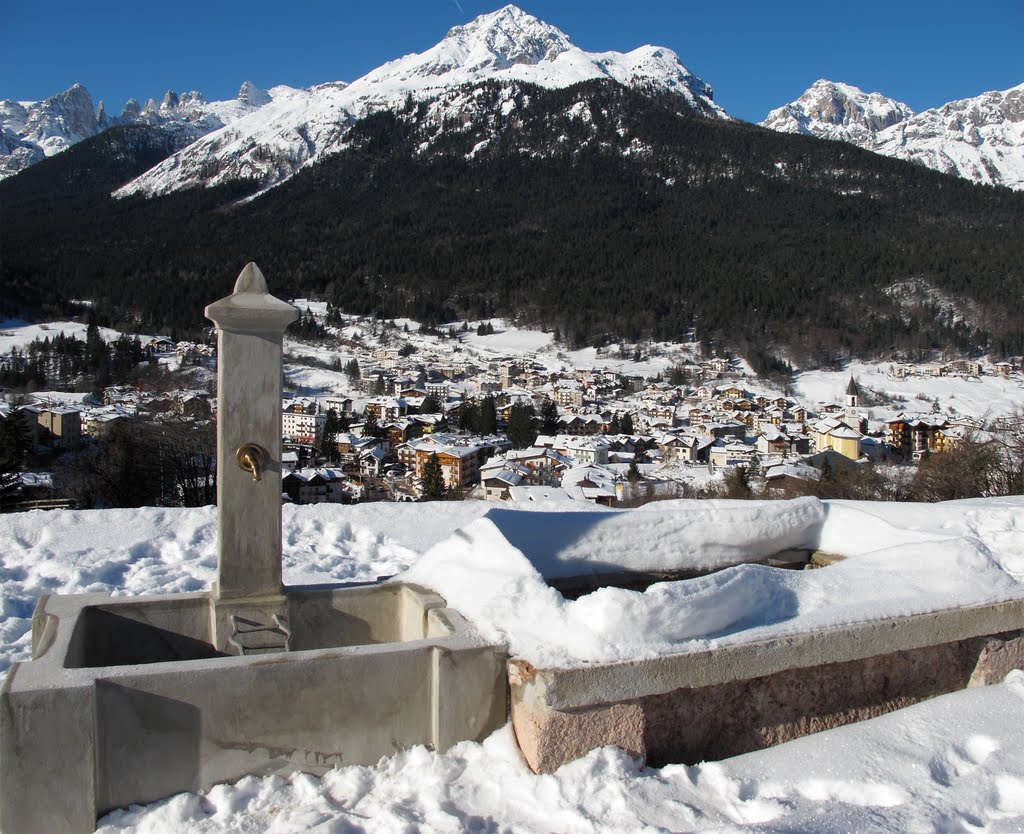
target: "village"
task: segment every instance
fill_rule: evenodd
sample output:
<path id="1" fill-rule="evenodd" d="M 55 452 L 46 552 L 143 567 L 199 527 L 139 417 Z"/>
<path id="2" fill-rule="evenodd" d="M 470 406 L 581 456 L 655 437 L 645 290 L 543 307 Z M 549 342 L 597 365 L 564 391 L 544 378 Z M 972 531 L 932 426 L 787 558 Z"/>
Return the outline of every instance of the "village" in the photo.
<path id="1" fill-rule="evenodd" d="M 984 436 L 995 426 L 1019 423 L 1020 412 L 982 418 L 944 405 L 939 397 L 887 398 L 876 389 L 863 389 L 852 371 L 830 400 L 809 401 L 776 382 L 758 379 L 739 357 L 702 356 L 693 346 L 620 346 L 617 352 L 581 357 L 607 361 L 581 366 L 549 344 L 534 350 L 505 350 L 491 323 L 438 330 L 334 314 L 335 326 L 315 325 L 315 340 L 289 338 L 286 350 L 286 390 L 282 404 L 282 499 L 296 504 L 453 499 L 524 502 L 587 501 L 610 506 L 634 506 L 652 500 L 683 497 L 786 497 L 806 493 L 825 474 L 866 466 L 911 465 Z M 140 420 L 195 432 L 215 421 L 215 346 L 150 337 L 147 351 L 176 373 L 158 389 L 141 381 L 86 395 L 55 391 L 4 395 L 0 417 L 19 419 L 34 466 L 25 466 L 15 483 L 7 477 L 6 508 L 73 506 L 55 485 L 46 465 L 106 441 L 117 427 Z M 880 365 L 895 388 L 913 380 L 998 380 L 1024 391 L 1021 362 L 955 359 L 946 363 Z M 211 458 L 188 476 L 206 480 L 183 504 L 213 498 L 215 473 Z M 325 319 L 322 305 L 305 303 L 307 326 Z M 754 488 L 745 493 L 728 492 L 729 474 Z"/>

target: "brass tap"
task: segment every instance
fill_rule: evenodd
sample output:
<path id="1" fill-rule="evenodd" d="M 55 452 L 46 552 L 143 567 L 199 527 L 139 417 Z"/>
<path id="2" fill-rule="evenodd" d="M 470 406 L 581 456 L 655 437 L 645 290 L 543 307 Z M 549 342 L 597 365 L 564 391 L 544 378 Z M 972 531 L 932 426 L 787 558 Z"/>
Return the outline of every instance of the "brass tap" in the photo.
<path id="1" fill-rule="evenodd" d="M 240 468 L 244 470 L 252 473 L 254 482 L 261 481 L 261 473 L 264 468 L 266 453 L 258 444 L 248 443 L 239 447 L 236 452 L 236 460 Z"/>

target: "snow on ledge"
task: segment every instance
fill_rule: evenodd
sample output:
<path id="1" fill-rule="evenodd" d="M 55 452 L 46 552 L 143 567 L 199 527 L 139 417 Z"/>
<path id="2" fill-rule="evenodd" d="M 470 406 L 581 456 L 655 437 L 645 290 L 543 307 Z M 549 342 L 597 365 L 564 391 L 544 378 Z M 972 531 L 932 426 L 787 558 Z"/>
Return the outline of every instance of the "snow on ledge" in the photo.
<path id="1" fill-rule="evenodd" d="M 663 501 L 638 510 L 582 514 L 491 511 L 431 548 L 399 579 L 430 586 L 475 624 L 486 638 L 506 645 L 511 653 L 542 667 L 568 667 L 586 663 L 637 660 L 825 629 L 861 622 L 1024 598 L 1024 519 L 1024 498 L 954 502 L 940 505 L 886 504 L 798 499 L 789 502 Z M 695 579 L 654 584 L 644 592 L 605 587 L 575 600 L 566 600 L 545 580 L 585 573 L 725 568 Z M 739 562 L 759 559 L 787 548 L 820 548 L 852 558 L 818 571 L 790 571 Z"/>

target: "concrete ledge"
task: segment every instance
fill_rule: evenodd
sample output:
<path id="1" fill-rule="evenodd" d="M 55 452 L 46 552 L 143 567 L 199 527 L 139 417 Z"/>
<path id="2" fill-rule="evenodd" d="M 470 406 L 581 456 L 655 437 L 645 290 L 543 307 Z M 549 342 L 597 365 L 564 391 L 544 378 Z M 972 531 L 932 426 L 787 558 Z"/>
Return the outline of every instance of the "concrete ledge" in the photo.
<path id="1" fill-rule="evenodd" d="M 547 773 L 596 747 L 613 744 L 655 765 L 723 758 L 772 745 L 813 732 L 876 716 L 949 691 L 1000 681 L 1011 668 L 1024 668 L 1024 602 L 1011 602 L 855 625 L 827 631 L 634 662 L 563 669 L 536 669 L 518 658 L 508 661 L 512 720 L 518 741 L 531 768 Z"/>
<path id="2" fill-rule="evenodd" d="M 876 656 L 1024 628 L 1024 599 L 1008 602 L 853 624 L 826 630 L 762 641 L 743 643 L 638 661 L 553 669 L 536 669 L 522 685 L 520 701 L 536 701 L 551 709 L 573 709 L 671 691 L 683 687 L 695 688 L 772 674 L 792 668 L 803 668 Z"/>

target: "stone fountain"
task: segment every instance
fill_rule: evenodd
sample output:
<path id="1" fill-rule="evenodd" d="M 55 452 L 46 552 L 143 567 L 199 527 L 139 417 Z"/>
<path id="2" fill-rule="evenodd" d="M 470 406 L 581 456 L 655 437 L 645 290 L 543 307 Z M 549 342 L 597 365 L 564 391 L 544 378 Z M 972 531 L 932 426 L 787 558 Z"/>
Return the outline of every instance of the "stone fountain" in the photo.
<path id="1" fill-rule="evenodd" d="M 507 720 L 505 657 L 432 591 L 402 583 L 316 587 L 284 587 L 281 560 L 281 369 L 283 332 L 297 314 L 293 307 L 271 296 L 255 263 L 241 272 L 232 294 L 206 308 L 219 330 L 218 457 L 218 576 L 213 591 L 132 598 L 93 594 L 42 597 L 33 616 L 33 660 L 12 665 L 0 694 L 0 829 L 7 834 L 85 834 L 94 830 L 97 817 L 113 809 L 207 788 L 251 774 L 322 772 L 336 765 L 373 764 L 382 756 L 420 743 L 442 750 L 463 739 L 481 739 Z"/>

